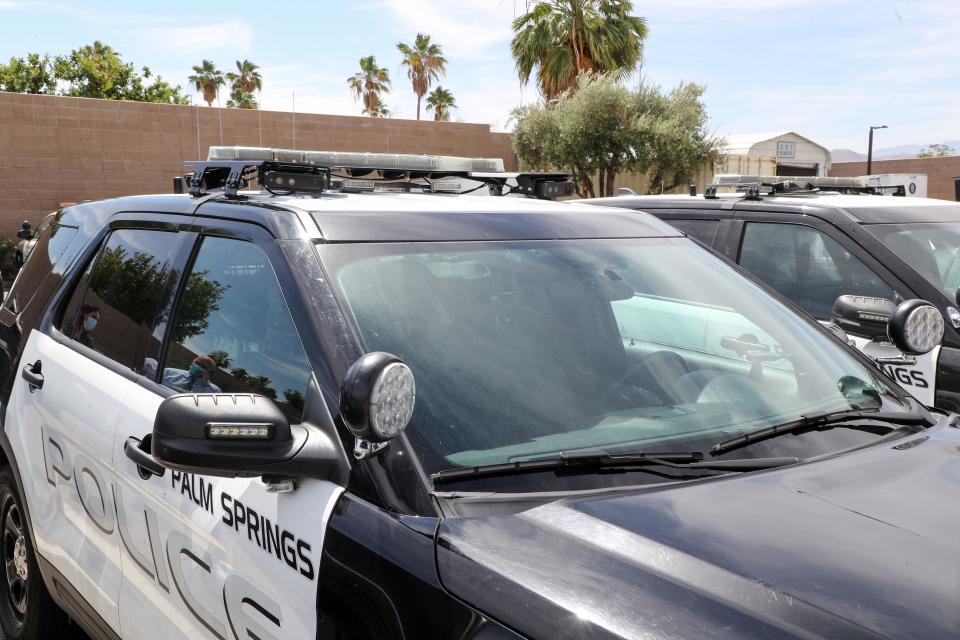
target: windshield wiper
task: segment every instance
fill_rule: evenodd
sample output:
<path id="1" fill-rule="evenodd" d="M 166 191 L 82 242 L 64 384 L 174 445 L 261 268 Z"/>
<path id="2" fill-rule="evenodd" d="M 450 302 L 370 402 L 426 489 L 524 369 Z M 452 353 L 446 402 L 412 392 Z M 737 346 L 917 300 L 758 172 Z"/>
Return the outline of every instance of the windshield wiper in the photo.
<path id="1" fill-rule="evenodd" d="M 716 444 L 711 450 L 712 455 L 718 455 L 739 447 L 787 433 L 794 433 L 805 430 L 840 426 L 853 429 L 869 430 L 877 427 L 868 425 L 848 425 L 844 423 L 856 420 L 868 420 L 895 425 L 907 425 L 930 424 L 930 419 L 920 413 L 906 412 L 880 412 L 876 410 L 846 410 L 834 412 L 820 412 L 803 415 L 798 419 L 752 431 Z M 890 427 L 891 432 L 897 427 Z"/>
<path id="2" fill-rule="evenodd" d="M 725 470 L 734 471 L 751 471 L 795 464 L 803 460 L 793 457 L 738 459 L 704 461 L 702 452 L 660 452 L 613 454 L 596 450 L 561 452 L 559 456 L 539 459 L 443 470 L 432 474 L 431 478 L 435 485 L 461 479 L 487 477 L 553 470 L 574 470 L 579 473 L 588 472 L 593 469 L 605 468 L 655 466 L 683 469 Z"/>

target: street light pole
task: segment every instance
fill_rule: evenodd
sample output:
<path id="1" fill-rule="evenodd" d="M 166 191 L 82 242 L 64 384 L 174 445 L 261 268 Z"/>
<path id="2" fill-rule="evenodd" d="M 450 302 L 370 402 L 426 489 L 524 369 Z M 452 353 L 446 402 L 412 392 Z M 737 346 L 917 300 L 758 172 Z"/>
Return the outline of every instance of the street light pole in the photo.
<path id="1" fill-rule="evenodd" d="M 873 147 L 874 129 L 883 129 L 888 128 L 887 125 L 881 125 L 879 126 L 871 126 L 869 132 L 868 147 L 866 175 L 872 175 L 872 159 Z"/>

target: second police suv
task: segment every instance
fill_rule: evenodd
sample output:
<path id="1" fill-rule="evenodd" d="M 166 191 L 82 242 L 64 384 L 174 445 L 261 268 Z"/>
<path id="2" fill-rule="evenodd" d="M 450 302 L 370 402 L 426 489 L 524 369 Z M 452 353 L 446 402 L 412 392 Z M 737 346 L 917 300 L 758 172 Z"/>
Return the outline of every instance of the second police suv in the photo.
<path id="1" fill-rule="evenodd" d="M 845 330 L 849 339 L 924 404 L 960 412 L 960 204 L 936 199 L 905 197 L 908 190 L 904 185 L 877 187 L 866 178 L 789 177 L 722 175 L 699 198 L 681 195 L 647 196 L 628 195 L 590 200 L 590 204 L 638 209 L 653 214 L 735 262 L 815 318 Z M 910 298 L 930 301 L 947 320 L 944 343 L 924 355 L 906 357 L 887 340 L 887 323 L 897 305 Z"/>
<path id="2" fill-rule="evenodd" d="M 9 638 L 57 638 L 67 614 L 96 639 L 535 638 L 926 638 L 956 636 L 960 628 L 960 509 L 960 431 L 948 415 L 922 406 L 864 356 L 653 216 L 490 194 L 563 195 L 571 186 L 558 175 L 505 174 L 499 161 L 215 147 L 187 179 L 190 194 L 121 198 L 67 207 L 48 226 L 0 310 L 2 417 L 0 485 L 0 624 Z M 902 352 L 920 355 L 937 347 L 944 324 L 931 305 L 907 301 L 895 314 L 890 337 Z M 254 176 L 264 191 L 240 190 Z"/>

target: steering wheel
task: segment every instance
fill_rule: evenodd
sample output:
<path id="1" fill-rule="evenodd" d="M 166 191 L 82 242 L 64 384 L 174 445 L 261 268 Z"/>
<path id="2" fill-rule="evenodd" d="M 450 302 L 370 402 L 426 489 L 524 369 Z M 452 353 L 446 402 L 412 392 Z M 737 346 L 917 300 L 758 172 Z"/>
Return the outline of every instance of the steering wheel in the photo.
<path id="1" fill-rule="evenodd" d="M 601 406 L 615 394 L 620 394 L 621 398 L 629 402 L 633 402 L 632 398 L 625 394 L 623 388 L 633 377 L 642 372 L 647 372 L 654 376 L 649 360 L 658 354 L 667 354 L 678 367 L 678 373 L 686 373 L 686 364 L 680 356 L 671 351 L 657 351 L 646 355 L 619 378 L 598 398 Z M 663 404 L 670 404 L 672 401 L 663 390 L 652 390 L 636 386 L 632 388 L 643 394 L 643 399 L 647 401 L 654 399 Z"/>

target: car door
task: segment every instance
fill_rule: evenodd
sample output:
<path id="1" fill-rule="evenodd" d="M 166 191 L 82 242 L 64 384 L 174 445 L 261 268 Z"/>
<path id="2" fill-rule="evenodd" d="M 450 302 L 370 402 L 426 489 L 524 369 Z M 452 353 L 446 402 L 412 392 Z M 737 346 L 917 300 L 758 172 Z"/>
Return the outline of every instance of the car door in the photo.
<path id="1" fill-rule="evenodd" d="M 215 232 L 202 234 L 181 285 L 162 354 L 154 369 L 160 392 L 141 388 L 124 405 L 115 447 L 118 457 L 117 509 L 123 548 L 124 580 L 119 601 L 124 637 L 160 640 L 173 638 L 316 639 L 317 581 L 324 531 L 341 488 L 328 481 L 298 480 L 292 491 L 277 491 L 259 478 L 218 478 L 166 470 L 159 476 L 146 473 L 120 451 L 122 440 L 150 433 L 163 393 L 255 393 L 272 398 L 294 424 L 302 419 L 305 398 L 310 394 L 312 371 L 286 298 L 296 295 L 292 288 L 282 289 L 275 268 L 291 280 L 276 243 L 261 228 L 237 223 L 219 223 Z"/>
<path id="2" fill-rule="evenodd" d="M 828 226 L 748 218 L 744 223 L 737 261 L 743 267 L 821 322 L 831 322 L 833 302 L 841 295 L 856 295 L 896 300 L 906 288 L 886 271 L 871 263 L 875 261 L 859 252 L 850 242 Z M 934 404 L 936 363 L 940 350 L 939 346 L 929 353 L 918 357 L 913 364 L 883 365 L 885 371 L 919 400 L 930 407 Z M 898 358 L 901 354 L 893 345 L 864 336 L 850 335 L 856 346 L 868 355 L 879 358 Z"/>
<path id="3" fill-rule="evenodd" d="M 63 312 L 57 302 L 51 320 L 27 335 L 21 362 L 23 370 L 12 387 L 5 427 L 22 473 L 23 489 L 32 520 L 37 554 L 52 570 L 54 581 L 63 598 L 84 600 L 78 609 L 93 609 L 114 633 L 119 632 L 118 600 L 122 578 L 120 547 L 113 492 L 115 434 L 121 400 L 136 391 L 144 362 L 159 346 L 152 333 L 171 297 L 169 283 L 176 262 L 181 239 L 174 226 L 162 230 L 131 227 L 131 223 L 118 218 L 111 227 L 88 265 L 56 300 L 63 300 Z"/>

